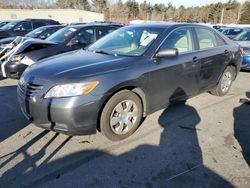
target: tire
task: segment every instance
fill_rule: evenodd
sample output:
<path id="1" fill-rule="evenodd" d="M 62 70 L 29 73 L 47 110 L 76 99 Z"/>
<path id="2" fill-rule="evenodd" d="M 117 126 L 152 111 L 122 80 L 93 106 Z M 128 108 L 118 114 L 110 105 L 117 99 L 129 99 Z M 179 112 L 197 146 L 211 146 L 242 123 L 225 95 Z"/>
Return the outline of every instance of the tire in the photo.
<path id="1" fill-rule="evenodd" d="M 234 80 L 236 75 L 236 71 L 234 67 L 232 66 L 228 66 L 223 73 L 219 81 L 219 82 L 214 90 L 211 91 L 211 94 L 217 96 L 225 96 L 229 91 L 232 85 L 233 80 Z"/>
<path id="2" fill-rule="evenodd" d="M 126 138 L 133 134 L 139 126 L 141 122 L 142 118 L 142 103 L 140 99 L 136 94 L 131 91 L 127 90 L 122 90 L 111 97 L 109 100 L 105 105 L 100 118 L 100 129 L 102 134 L 107 138 L 112 141 L 118 141 Z"/>

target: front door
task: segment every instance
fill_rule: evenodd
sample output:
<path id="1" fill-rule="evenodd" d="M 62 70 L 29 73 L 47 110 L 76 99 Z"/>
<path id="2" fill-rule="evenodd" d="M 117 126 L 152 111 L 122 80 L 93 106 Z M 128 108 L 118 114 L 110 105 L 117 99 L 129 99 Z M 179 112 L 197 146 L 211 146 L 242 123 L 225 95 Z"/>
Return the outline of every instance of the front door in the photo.
<path id="1" fill-rule="evenodd" d="M 198 77 L 200 69 L 200 63 L 198 58 L 196 55 L 192 29 L 188 27 L 184 27 L 176 30 L 171 33 L 164 42 L 160 48 L 159 51 L 166 49 L 177 48 L 179 53 L 177 56 L 163 58 L 156 60 L 159 62 L 152 62 L 153 70 L 150 74 L 151 96 L 151 108 L 154 111 L 161 108 L 167 104 L 172 101 L 179 100 L 184 100 L 191 96 L 197 94 L 198 90 Z"/>

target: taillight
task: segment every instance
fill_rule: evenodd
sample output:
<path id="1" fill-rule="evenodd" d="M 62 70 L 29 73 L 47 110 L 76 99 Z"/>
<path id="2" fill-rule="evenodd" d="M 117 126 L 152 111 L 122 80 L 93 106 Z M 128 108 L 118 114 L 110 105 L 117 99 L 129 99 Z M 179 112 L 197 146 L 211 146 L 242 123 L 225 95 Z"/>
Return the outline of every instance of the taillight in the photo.
<path id="1" fill-rule="evenodd" d="M 240 55 L 243 56 L 244 52 L 243 48 L 240 48 Z"/>

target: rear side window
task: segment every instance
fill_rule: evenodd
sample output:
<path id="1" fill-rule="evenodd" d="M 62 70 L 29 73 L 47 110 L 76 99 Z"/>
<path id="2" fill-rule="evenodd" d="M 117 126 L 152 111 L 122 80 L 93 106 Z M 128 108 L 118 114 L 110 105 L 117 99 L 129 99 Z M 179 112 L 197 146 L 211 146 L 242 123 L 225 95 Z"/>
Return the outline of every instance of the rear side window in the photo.
<path id="1" fill-rule="evenodd" d="M 33 25 L 34 29 L 39 27 L 47 25 L 43 22 L 34 22 Z"/>
<path id="2" fill-rule="evenodd" d="M 97 39 L 98 39 L 106 35 L 115 30 L 115 28 L 107 27 L 101 27 L 97 29 Z"/>
<path id="3" fill-rule="evenodd" d="M 182 53 L 190 52 L 194 50 L 193 40 L 192 37 L 192 33 L 190 28 L 180 28 L 171 33 L 167 38 L 162 45 L 160 49 L 161 50 L 172 48 L 177 48 L 179 53 L 181 54 Z"/>
<path id="4" fill-rule="evenodd" d="M 216 35 L 217 43 L 217 45 L 220 46 L 226 45 L 226 43 L 218 34 L 214 34 Z"/>
<path id="5" fill-rule="evenodd" d="M 214 32 L 211 31 L 207 29 L 203 28 L 195 28 L 197 35 L 200 49 L 207 49 L 212 48 L 218 46 L 216 37 L 214 33 Z"/>
<path id="6" fill-rule="evenodd" d="M 80 44 L 88 44 L 86 45 L 93 43 L 94 41 L 94 30 L 93 28 L 89 28 L 87 29 L 83 29 L 78 33 L 76 37 L 77 37 L 77 40 L 79 40 Z"/>

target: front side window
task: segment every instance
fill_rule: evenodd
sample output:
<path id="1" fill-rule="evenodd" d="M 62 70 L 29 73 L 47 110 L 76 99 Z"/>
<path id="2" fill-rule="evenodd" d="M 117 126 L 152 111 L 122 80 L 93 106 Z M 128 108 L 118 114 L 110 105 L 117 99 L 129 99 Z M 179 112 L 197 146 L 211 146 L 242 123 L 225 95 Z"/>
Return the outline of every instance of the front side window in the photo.
<path id="1" fill-rule="evenodd" d="M 30 22 L 23 22 L 19 24 L 15 27 L 15 30 L 24 31 L 31 31 L 32 30 L 32 26 Z"/>
<path id="2" fill-rule="evenodd" d="M 38 28 L 30 32 L 25 35 L 27 37 L 36 38 L 45 30 L 47 29 L 44 27 L 40 27 L 42 28 Z"/>
<path id="3" fill-rule="evenodd" d="M 180 54 L 193 51 L 194 49 L 193 41 L 192 37 L 192 33 L 190 28 L 180 28 L 171 33 L 164 42 L 161 47 L 160 50 L 175 48 L 178 49 L 179 54 Z"/>
<path id="4" fill-rule="evenodd" d="M 46 39 L 47 40 L 57 43 L 62 43 L 71 38 L 77 31 L 77 29 L 73 27 L 66 27 L 64 28 L 63 28 L 59 30 Z"/>
<path id="5" fill-rule="evenodd" d="M 47 29 L 43 31 L 38 37 L 38 38 L 42 39 L 46 39 L 47 38 L 57 31 L 59 29 L 57 28 L 45 28 Z"/>
<path id="6" fill-rule="evenodd" d="M 107 27 L 101 27 L 97 29 L 97 39 L 99 39 L 108 34 L 115 30 L 115 28 Z"/>
<path id="7" fill-rule="evenodd" d="M 207 29 L 203 28 L 195 28 L 197 35 L 200 49 L 205 49 L 212 48 L 218 46 L 217 43 L 217 41 L 214 33 L 211 31 Z"/>
<path id="8" fill-rule="evenodd" d="M 139 56 L 143 55 L 146 51 L 154 42 L 157 38 L 164 30 L 164 28 L 160 28 L 130 27 L 126 27 L 119 29 L 105 36 L 92 45 L 87 49 L 90 51 L 99 52 L 116 55 L 127 56 Z"/>

